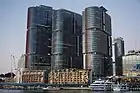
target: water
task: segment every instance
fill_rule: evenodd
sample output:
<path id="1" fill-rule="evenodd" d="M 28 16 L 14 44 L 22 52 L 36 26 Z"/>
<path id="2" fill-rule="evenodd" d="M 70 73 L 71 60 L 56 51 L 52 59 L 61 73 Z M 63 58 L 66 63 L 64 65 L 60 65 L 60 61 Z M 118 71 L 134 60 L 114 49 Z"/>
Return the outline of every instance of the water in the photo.
<path id="1" fill-rule="evenodd" d="M 95 91 L 93 92 L 85 90 L 67 90 L 53 91 L 48 91 L 34 90 L 23 90 L 25 91 L 21 90 L 4 90 L 0 89 L 0 93 L 140 93 L 140 91 L 132 91 L 122 92 L 108 91 L 96 91 L 98 92 Z"/>

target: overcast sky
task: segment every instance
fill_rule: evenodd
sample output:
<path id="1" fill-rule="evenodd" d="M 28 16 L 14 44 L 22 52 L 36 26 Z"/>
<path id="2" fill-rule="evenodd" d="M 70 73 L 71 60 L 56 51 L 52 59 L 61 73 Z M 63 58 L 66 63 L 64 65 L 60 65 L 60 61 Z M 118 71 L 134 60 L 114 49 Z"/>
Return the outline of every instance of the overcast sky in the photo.
<path id="1" fill-rule="evenodd" d="M 140 49 L 140 22 L 140 0 L 0 0 L 0 73 L 4 73 L 10 71 L 10 55 L 14 55 L 16 59 L 16 63 L 21 54 L 25 54 L 25 38 L 26 34 L 27 12 L 27 8 L 31 6 L 34 6 L 42 4 L 44 5 L 51 6 L 55 9 L 64 8 L 81 14 L 85 7 L 98 5 L 97 6 L 103 5 L 106 9 L 107 9 L 109 14 L 111 15 L 112 21 L 112 27 L 113 37 L 118 37 L 120 36 L 124 38 L 125 44 L 125 51 L 132 49 Z"/>

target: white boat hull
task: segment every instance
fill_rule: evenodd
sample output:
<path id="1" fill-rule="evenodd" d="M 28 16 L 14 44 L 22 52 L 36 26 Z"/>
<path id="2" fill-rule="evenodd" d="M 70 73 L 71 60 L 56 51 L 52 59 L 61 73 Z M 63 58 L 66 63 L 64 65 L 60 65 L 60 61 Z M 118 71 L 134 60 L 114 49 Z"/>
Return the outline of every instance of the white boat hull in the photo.
<path id="1" fill-rule="evenodd" d="M 43 88 L 44 91 L 55 91 L 60 90 L 60 88 Z"/>
<path id="2" fill-rule="evenodd" d="M 129 87 L 126 85 L 122 84 L 118 84 L 118 85 L 113 87 L 113 91 L 129 91 Z"/>
<path id="3" fill-rule="evenodd" d="M 90 84 L 89 88 L 90 87 L 92 91 L 112 91 L 112 82 L 111 82 L 104 80 L 102 80 L 100 79 L 95 81 L 91 84 Z"/>
<path id="4" fill-rule="evenodd" d="M 129 89 L 126 89 L 114 88 L 113 91 L 129 91 Z"/>
<path id="5" fill-rule="evenodd" d="M 112 91 L 112 88 L 111 87 L 107 87 L 103 86 L 105 87 L 101 87 L 97 86 L 99 87 L 90 87 L 92 91 Z"/>
<path id="6" fill-rule="evenodd" d="M 93 88 L 90 90 L 95 91 L 111 91 L 111 89 L 107 89 L 97 88 Z"/>
<path id="7" fill-rule="evenodd" d="M 121 89 L 119 88 L 114 88 L 113 91 L 121 91 Z"/>

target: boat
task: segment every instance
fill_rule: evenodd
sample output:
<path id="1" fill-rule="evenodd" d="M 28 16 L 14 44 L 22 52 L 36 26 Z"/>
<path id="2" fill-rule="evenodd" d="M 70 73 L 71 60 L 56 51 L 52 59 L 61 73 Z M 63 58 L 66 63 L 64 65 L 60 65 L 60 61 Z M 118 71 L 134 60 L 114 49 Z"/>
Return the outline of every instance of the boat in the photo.
<path id="1" fill-rule="evenodd" d="M 113 91 L 129 91 L 129 87 L 128 84 L 118 84 L 113 86 Z"/>
<path id="2" fill-rule="evenodd" d="M 58 87 L 53 87 L 50 86 L 42 88 L 44 91 L 56 91 L 61 89 Z"/>
<path id="3" fill-rule="evenodd" d="M 92 84 L 91 83 L 89 87 L 90 87 L 92 91 L 112 91 L 112 87 L 113 83 L 106 80 L 104 80 L 98 79 L 100 80 L 95 80 Z"/>

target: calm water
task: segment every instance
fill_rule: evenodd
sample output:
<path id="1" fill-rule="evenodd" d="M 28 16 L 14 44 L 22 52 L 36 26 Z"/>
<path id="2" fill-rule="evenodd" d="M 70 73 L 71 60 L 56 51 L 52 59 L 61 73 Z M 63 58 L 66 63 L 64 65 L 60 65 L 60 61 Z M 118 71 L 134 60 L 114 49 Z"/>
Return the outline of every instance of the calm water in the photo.
<path id="1" fill-rule="evenodd" d="M 103 91 L 97 92 L 92 92 L 85 90 L 66 90 L 54 91 L 48 92 L 50 91 L 45 91 L 45 92 L 37 90 L 33 91 L 33 90 L 28 91 L 14 90 L 1 90 L 0 88 L 0 93 L 140 93 L 140 91 L 136 91 L 130 92 L 132 91 L 128 92 L 107 92 L 109 91 L 105 92 L 101 92 Z"/>

